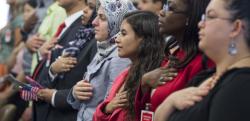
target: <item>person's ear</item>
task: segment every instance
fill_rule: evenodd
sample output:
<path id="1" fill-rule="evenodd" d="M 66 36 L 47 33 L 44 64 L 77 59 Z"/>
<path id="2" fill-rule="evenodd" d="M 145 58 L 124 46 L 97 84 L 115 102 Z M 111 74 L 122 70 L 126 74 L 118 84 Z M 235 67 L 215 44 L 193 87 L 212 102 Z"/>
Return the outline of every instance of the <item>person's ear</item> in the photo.
<path id="1" fill-rule="evenodd" d="M 245 27 L 245 25 L 242 20 L 237 19 L 237 20 L 234 21 L 232 26 L 232 30 L 230 34 L 231 39 L 232 38 L 235 38 L 241 34 L 244 30 L 243 30 Z"/>

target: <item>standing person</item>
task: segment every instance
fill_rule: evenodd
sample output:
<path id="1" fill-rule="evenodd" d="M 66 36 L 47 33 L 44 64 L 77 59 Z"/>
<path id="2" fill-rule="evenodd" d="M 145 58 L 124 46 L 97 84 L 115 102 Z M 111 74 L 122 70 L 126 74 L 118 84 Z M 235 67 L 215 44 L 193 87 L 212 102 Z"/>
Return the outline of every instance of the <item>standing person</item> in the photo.
<path id="1" fill-rule="evenodd" d="M 24 51 L 23 62 L 24 62 L 23 67 L 25 70 L 25 76 L 29 76 L 32 75 L 33 71 L 38 60 L 37 55 L 37 51 L 40 46 L 42 46 L 43 43 L 48 40 L 51 40 L 54 36 L 60 24 L 64 21 L 66 17 L 66 13 L 64 9 L 65 8 L 60 7 L 58 4 L 57 0 L 51 0 L 41 1 L 41 0 L 37 3 L 38 7 L 36 7 L 34 12 L 29 17 L 26 21 L 21 32 L 23 36 L 22 37 L 26 44 L 27 49 Z M 27 112 L 31 113 L 32 106 L 30 104 L 29 106 L 30 107 L 26 108 L 26 111 L 22 117 L 23 117 L 27 119 L 30 115 L 26 116 Z M 42 15 L 41 13 L 45 12 L 44 9 L 46 10 L 46 15 L 44 18 L 40 16 L 40 17 L 37 15 Z M 34 29 L 33 33 L 28 31 L 32 28 Z M 29 1 L 35 2 L 38 0 L 31 0 Z M 52 2 L 55 1 L 52 5 L 49 4 Z M 43 7 L 41 2 L 43 1 L 44 5 Z M 37 21 L 35 20 L 33 19 L 37 19 Z M 35 26 L 37 27 L 32 27 Z M 37 32 L 38 34 L 35 33 Z"/>
<path id="2" fill-rule="evenodd" d="M 203 17 L 201 22 L 199 24 L 200 29 L 199 36 L 200 34 L 199 48 L 210 58 L 216 63 L 216 70 L 213 74 L 207 75 L 205 79 L 195 81 L 204 81 L 202 84 L 197 86 L 193 85 L 190 88 L 184 89 L 170 95 L 161 105 L 156 112 L 156 120 L 159 121 L 246 121 L 250 120 L 249 113 L 250 103 L 249 105 L 250 98 L 247 96 L 250 90 L 250 75 L 249 77 L 250 69 L 250 45 L 249 32 L 250 14 L 245 10 L 249 8 L 250 2 L 249 0 L 211 0 Z"/>
<path id="3" fill-rule="evenodd" d="M 136 120 L 135 107 L 135 95 L 136 91 L 140 84 L 141 79 L 143 74 L 156 68 L 160 66 L 162 61 L 164 58 L 164 42 L 159 33 L 158 22 L 158 17 L 154 13 L 143 11 L 137 11 L 130 13 L 126 14 L 121 25 L 120 34 L 116 41 L 118 48 L 118 55 L 123 58 L 129 58 L 132 62 L 129 68 L 125 69 L 116 79 L 109 93 L 107 98 L 100 104 L 98 106 L 94 115 L 94 121 L 125 121 Z"/>
<path id="4" fill-rule="evenodd" d="M 24 81 L 23 77 L 22 60 L 22 52 L 21 51 L 23 47 L 23 44 L 19 42 L 21 42 L 20 29 L 23 22 L 27 17 L 29 13 L 27 10 L 27 7 L 31 9 L 35 9 L 33 8 L 37 6 L 29 2 L 22 0 L 7 0 L 7 2 L 10 6 L 10 15 L 9 22 L 5 28 L 1 31 L 0 36 L 0 68 L 1 68 L 1 63 L 5 66 L 7 66 L 7 73 L 4 74 L 10 74 L 10 73 L 14 75 L 19 79 L 23 81 Z M 14 89 L 12 84 L 10 84 L 2 91 L 0 92 L 1 98 L 1 102 L 5 100 L 7 104 L 14 104 L 17 108 L 15 114 L 14 112 L 13 120 L 18 120 L 24 111 L 25 108 L 27 107 L 28 103 L 24 101 L 20 98 L 19 93 Z M 0 69 L 0 73 L 1 73 L 1 69 Z M 0 75 L 1 78 L 1 74 Z"/>
<path id="5" fill-rule="evenodd" d="M 198 23 L 208 4 L 210 0 L 168 0 L 163 9 L 160 13 L 159 18 L 160 33 L 167 35 L 170 35 L 175 39 L 167 44 L 165 52 L 167 60 L 163 63 L 162 67 L 148 73 L 144 74 L 142 79 L 141 86 L 137 93 L 136 99 L 137 105 L 136 107 L 137 115 L 140 115 L 140 111 L 145 108 L 145 103 L 151 103 L 151 111 L 155 111 L 158 106 L 162 103 L 164 99 L 170 95 L 173 92 L 184 88 L 190 79 L 203 70 L 207 69 L 207 65 L 206 61 L 203 61 L 203 57 L 202 53 L 198 50 Z M 210 63 L 209 67 L 212 65 Z"/>
<path id="6" fill-rule="evenodd" d="M 65 9 L 68 17 L 65 19 L 64 24 L 61 24 L 61 27 L 58 28 L 58 32 L 56 34 L 58 40 L 47 41 L 39 50 L 41 53 L 41 55 L 46 55 L 46 57 L 52 57 L 50 58 L 44 58 L 34 71 L 33 78 L 39 82 L 45 88 L 38 90 L 38 96 L 39 100 L 34 102 L 33 111 L 34 109 L 33 118 L 34 121 L 52 121 L 59 120 L 61 121 L 76 120 L 77 111 L 71 108 L 71 106 L 67 103 L 66 99 L 71 87 L 83 76 L 81 75 L 85 72 L 87 66 L 92 59 L 96 50 L 96 46 L 94 41 L 87 39 L 84 41 L 81 35 L 82 29 L 81 17 L 83 14 L 82 9 L 86 7 L 86 1 L 78 0 L 61 0 L 57 2 Z M 63 56 L 59 59 L 58 57 L 63 54 L 61 52 L 71 46 L 75 46 L 79 49 L 79 53 L 76 55 L 71 57 L 69 56 Z M 64 66 L 64 72 L 55 71 L 53 64 L 55 62 L 57 57 L 57 60 L 62 62 L 60 64 Z M 81 43 L 82 46 L 76 46 L 76 44 L 70 44 L 77 41 Z M 47 56 L 52 48 L 51 55 L 53 56 Z M 52 63 L 51 65 L 47 65 L 49 61 L 48 60 Z M 58 45 L 55 47 L 56 43 Z M 59 44 L 61 47 L 60 49 Z"/>
<path id="7" fill-rule="evenodd" d="M 7 59 L 10 57 L 11 53 L 16 46 L 20 43 L 21 37 L 20 33 L 20 29 L 23 23 L 23 14 L 24 0 L 8 0 L 6 1 L 10 6 L 8 22 L 6 26 L 2 29 L 1 28 L 0 37 L 0 77 L 1 77 L 9 73 L 11 71 L 6 68 L 8 68 L 6 64 L 7 64 Z"/>
<path id="8" fill-rule="evenodd" d="M 93 113 L 94 113 L 98 104 L 103 101 L 108 91 L 113 83 L 113 81 L 118 75 L 118 74 L 128 66 L 130 62 L 128 59 L 118 57 L 118 49 L 115 43 L 116 36 L 119 31 L 123 16 L 130 11 L 134 9 L 132 2 L 129 0 L 101 0 L 96 4 L 100 6 L 97 12 L 97 16 L 92 23 L 94 25 L 95 33 L 95 38 L 97 41 L 97 52 L 94 58 L 87 68 L 87 72 L 84 74 L 84 78 L 80 81 L 73 87 L 72 91 L 68 97 L 68 103 L 72 105 L 72 107 L 79 110 L 78 112 L 77 121 L 92 121 L 93 117 Z"/>
<path id="9" fill-rule="evenodd" d="M 37 41 L 49 41 L 53 38 L 57 31 L 57 29 L 60 25 L 64 21 L 67 16 L 65 10 L 65 9 L 60 6 L 59 5 L 58 0 L 54 0 L 54 3 L 48 7 L 47 12 L 47 13 L 40 26 L 39 27 L 37 34 L 32 36 L 27 43 L 31 43 L 29 44 L 35 43 L 40 43 Z M 28 48 L 34 52 L 33 54 L 32 61 L 31 74 L 32 74 L 39 60 L 38 61 L 37 54 L 37 49 L 41 46 L 35 46 L 35 44 L 32 44 L 34 45 L 29 47 L 31 48 Z M 40 37 L 41 39 L 41 40 L 39 39 Z M 38 39 L 33 39 L 36 38 Z"/>
<path id="10" fill-rule="evenodd" d="M 53 0 L 32 0 L 37 2 L 37 7 L 36 7 L 34 12 L 33 13 L 28 19 L 29 20 L 25 21 L 21 30 L 22 37 L 22 41 L 24 41 L 27 49 L 25 49 L 23 59 L 24 61 L 23 66 L 25 75 L 31 76 L 32 56 L 32 54 L 46 41 L 43 39 L 36 39 L 36 41 L 34 42 L 32 37 L 37 33 L 38 29 L 45 17 L 48 6 L 53 3 Z M 32 49 L 36 48 L 35 51 Z M 35 48 L 30 48 L 33 47 Z M 31 40 L 33 41 L 30 41 Z"/>

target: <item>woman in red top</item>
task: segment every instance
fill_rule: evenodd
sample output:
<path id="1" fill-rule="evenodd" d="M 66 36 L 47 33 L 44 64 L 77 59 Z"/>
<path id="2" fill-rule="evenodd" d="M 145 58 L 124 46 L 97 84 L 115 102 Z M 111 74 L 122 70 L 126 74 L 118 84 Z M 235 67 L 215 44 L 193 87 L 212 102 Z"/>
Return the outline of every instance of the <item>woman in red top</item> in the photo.
<path id="1" fill-rule="evenodd" d="M 204 69 L 206 69 L 207 62 L 204 62 L 202 54 L 198 51 L 198 23 L 208 4 L 210 0 L 168 0 L 161 11 L 159 17 L 159 21 L 160 31 L 162 34 L 169 35 L 167 38 L 169 38 L 165 51 L 168 58 L 162 65 L 163 67 L 157 69 L 148 73 L 144 74 L 142 80 L 140 88 L 137 91 L 135 102 L 136 102 L 136 111 L 137 119 L 139 119 L 140 114 L 141 110 L 145 107 L 145 103 L 151 103 L 151 110 L 154 111 L 163 101 L 168 95 L 177 90 L 184 88 L 188 81 L 198 73 Z M 208 66 L 214 65 L 210 63 Z"/>
<path id="2" fill-rule="evenodd" d="M 125 58 L 129 58 L 132 62 L 129 68 L 119 75 L 115 81 L 111 89 L 107 98 L 97 107 L 93 120 L 96 121 L 126 121 L 135 120 L 135 106 L 134 102 L 136 90 L 138 89 L 142 75 L 160 66 L 162 61 L 164 57 L 164 42 L 160 35 L 159 36 L 158 17 L 150 12 L 141 11 L 137 11 L 128 14 L 125 16 L 121 25 L 120 34 L 116 41 L 118 49 L 118 56 Z"/>

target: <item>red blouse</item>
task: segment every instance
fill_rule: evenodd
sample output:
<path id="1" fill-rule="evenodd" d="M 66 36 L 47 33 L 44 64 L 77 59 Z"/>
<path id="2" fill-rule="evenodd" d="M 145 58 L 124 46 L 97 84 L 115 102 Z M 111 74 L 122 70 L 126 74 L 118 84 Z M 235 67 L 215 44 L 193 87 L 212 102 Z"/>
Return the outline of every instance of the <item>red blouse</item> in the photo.
<path id="1" fill-rule="evenodd" d="M 160 104 L 173 92 L 181 89 L 185 87 L 188 82 L 188 80 L 192 79 L 193 77 L 203 69 L 202 64 L 202 54 L 197 54 L 187 66 L 183 68 L 178 70 L 178 75 L 171 81 L 170 81 L 163 85 L 156 88 L 156 89 L 152 96 L 151 95 L 151 91 L 143 95 L 142 95 L 140 86 L 136 94 L 135 100 L 136 110 L 135 108 L 138 117 L 137 118 L 138 121 L 140 117 L 140 111 L 145 108 L 145 103 L 150 102 L 151 104 L 151 110 L 154 111 L 155 111 Z M 176 54 L 178 58 L 182 59 L 185 55 L 183 51 L 178 51 Z M 164 61 L 166 62 L 163 62 L 162 66 L 166 66 L 166 65 L 168 61 Z M 213 66 L 212 62 L 209 62 L 209 67 Z"/>
<path id="2" fill-rule="evenodd" d="M 96 111 L 94 114 L 93 119 L 93 121 L 125 121 L 126 119 L 127 112 L 121 108 L 116 109 L 113 113 L 109 114 L 107 114 L 103 113 L 103 111 L 106 106 L 116 95 L 116 94 L 119 90 L 123 84 L 127 75 L 128 75 L 129 69 L 130 68 L 127 68 L 116 78 L 109 92 L 109 94 L 107 98 L 101 103 L 97 106 Z"/>

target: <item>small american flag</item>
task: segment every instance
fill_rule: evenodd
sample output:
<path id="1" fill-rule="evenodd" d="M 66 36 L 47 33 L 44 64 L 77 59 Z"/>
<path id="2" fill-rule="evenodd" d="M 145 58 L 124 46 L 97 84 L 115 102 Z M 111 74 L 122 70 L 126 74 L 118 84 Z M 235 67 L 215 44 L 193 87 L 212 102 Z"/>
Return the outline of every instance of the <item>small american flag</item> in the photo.
<path id="1" fill-rule="evenodd" d="M 20 94 L 22 99 L 26 101 L 33 101 L 33 100 L 37 101 L 38 99 L 37 94 L 40 88 L 36 87 L 31 87 L 29 90 L 25 89 L 21 89 L 21 90 Z"/>

